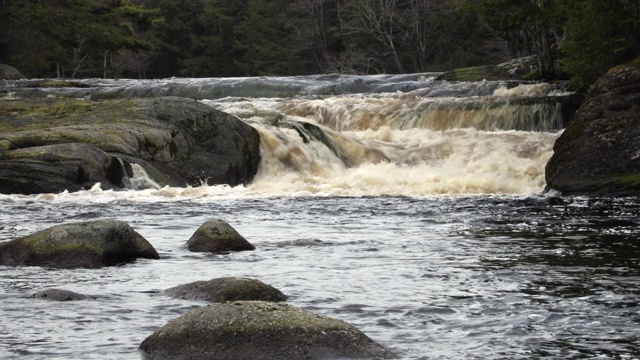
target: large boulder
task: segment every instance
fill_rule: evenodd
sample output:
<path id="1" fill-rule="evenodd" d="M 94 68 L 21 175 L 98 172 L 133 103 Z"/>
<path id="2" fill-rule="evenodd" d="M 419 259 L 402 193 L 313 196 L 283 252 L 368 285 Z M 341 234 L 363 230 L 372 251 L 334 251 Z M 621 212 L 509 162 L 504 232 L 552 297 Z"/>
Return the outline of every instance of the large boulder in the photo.
<path id="1" fill-rule="evenodd" d="M 63 189 L 74 191 L 90 188 L 99 181 L 104 189 L 118 188 L 123 186 L 123 180 L 126 174 L 125 164 L 116 157 L 107 154 L 93 145 L 82 143 L 66 143 L 50 145 L 29 147 L 5 152 L 0 158 L 0 193 L 14 193 L 27 194 L 49 192 L 59 192 Z"/>
<path id="2" fill-rule="evenodd" d="M 288 298 L 279 290 L 256 279 L 252 279 L 239 277 L 224 277 L 214 279 L 207 281 L 198 281 L 170 288 L 165 290 L 165 294 L 175 298 L 206 301 L 211 302 L 221 302 L 247 300 L 281 302 Z"/>
<path id="3" fill-rule="evenodd" d="M 260 158 L 259 147 L 259 136 L 256 130 L 233 116 L 216 110 L 199 102 L 183 98 L 168 97 L 164 98 L 93 101 L 78 99 L 41 99 L 0 101 L 0 169 L 5 169 L 0 174 L 0 184 L 18 184 L 0 188 L 0 192 L 25 193 L 36 193 L 79 189 L 99 181 L 107 188 L 118 188 L 122 179 L 115 179 L 104 170 L 106 166 L 96 157 L 114 157 L 121 163 L 135 163 L 141 166 L 157 184 L 177 186 L 215 184 L 239 185 L 251 181 L 257 170 Z M 32 153 L 24 151 L 25 149 L 72 143 L 89 144 L 105 154 L 98 155 L 92 150 L 91 160 L 74 157 L 72 166 L 78 164 L 90 172 L 76 178 L 63 176 L 64 181 L 52 184 L 43 183 L 37 176 L 33 179 L 23 174 L 37 174 L 44 168 L 57 167 L 61 162 L 59 156 L 40 156 L 35 164 Z M 45 148 L 36 150 L 42 154 L 55 148 Z"/>
<path id="4" fill-rule="evenodd" d="M 149 242 L 129 226 L 126 222 L 114 220 L 98 220 L 58 225 L 8 242 L 0 243 L 0 265 L 19 266 L 39 266 L 57 268 L 97 268 L 116 265 L 134 260 L 138 258 L 159 259 L 159 255 Z"/>
<path id="5" fill-rule="evenodd" d="M 4 64 L 0 64 L 0 80 L 16 80 L 25 79 L 25 76 L 19 71 L 15 68 L 11 66 Z"/>
<path id="6" fill-rule="evenodd" d="M 640 63 L 612 70 L 595 84 L 573 119 L 554 145 L 554 153 L 546 167 L 547 188 L 557 190 L 564 194 L 608 195 L 640 195 Z"/>
<path id="7" fill-rule="evenodd" d="M 215 253 L 237 251 L 254 250 L 255 246 L 250 243 L 236 231 L 233 227 L 223 220 L 219 219 L 211 219 L 201 225 L 186 243 L 188 249 L 193 252 L 210 252 Z"/>
<path id="8" fill-rule="evenodd" d="M 250 301 L 246 302 L 217 303 L 190 311 L 168 323 L 143 341 L 140 347 L 148 359 L 221 359 L 236 360 L 245 359 L 282 360 L 348 358 L 366 359 L 377 358 L 392 358 L 393 354 L 372 340 L 353 326 L 342 321 L 317 315 L 307 311 L 281 304 Z"/>

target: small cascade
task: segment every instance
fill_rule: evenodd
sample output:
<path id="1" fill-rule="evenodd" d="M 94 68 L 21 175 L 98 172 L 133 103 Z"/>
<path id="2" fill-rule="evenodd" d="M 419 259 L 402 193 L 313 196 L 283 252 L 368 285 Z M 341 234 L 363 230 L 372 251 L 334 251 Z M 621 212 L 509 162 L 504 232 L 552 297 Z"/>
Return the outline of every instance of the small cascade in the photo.
<path id="1" fill-rule="evenodd" d="M 528 84 L 494 87 L 488 93 L 482 82 L 466 87 L 471 96 L 425 96 L 427 89 L 391 93 L 283 98 L 227 98 L 203 102 L 244 119 L 260 132 L 262 160 L 257 177 L 250 186 L 251 190 L 270 193 L 294 192 L 341 195 L 407 195 L 481 193 L 528 193 L 541 191 L 544 186 L 544 166 L 551 155 L 554 142 L 562 125 L 562 99 L 566 96 L 550 84 Z M 458 92 L 462 87 L 458 84 L 451 84 Z"/>
<path id="2" fill-rule="evenodd" d="M 322 142 L 293 128 L 281 128 L 267 124 L 254 123 L 254 127 L 259 131 L 263 156 L 258 174 L 250 188 L 255 191 L 273 193 L 301 193 L 339 195 L 393 195 L 416 196 L 427 194 L 502 193 L 538 192 L 544 187 L 544 165 L 551 155 L 556 133 L 512 131 L 498 131 L 490 132 L 471 129 L 436 131 L 423 129 L 399 130 L 386 127 L 376 130 L 345 132 L 337 132 L 323 127 L 324 134 L 336 148 L 332 149 Z"/>
<path id="3" fill-rule="evenodd" d="M 122 183 L 124 188 L 132 190 L 157 189 L 162 187 L 152 179 L 149 176 L 145 169 L 141 166 L 139 164 L 131 163 L 131 176 L 124 176 Z"/>
<path id="4" fill-rule="evenodd" d="M 513 89 L 499 88 L 490 96 L 452 97 L 420 97 L 421 91 L 383 96 L 348 96 L 325 99 L 308 99 L 300 98 L 283 101 L 277 104 L 276 110 L 285 114 L 313 119 L 317 123 L 339 131 L 377 129 L 385 126 L 399 130 L 415 128 L 437 130 L 443 130 L 461 128 L 474 128 L 480 130 L 504 130 L 549 131 L 560 129 L 563 123 L 562 100 L 561 96 L 547 96 L 537 85 L 522 85 Z"/>

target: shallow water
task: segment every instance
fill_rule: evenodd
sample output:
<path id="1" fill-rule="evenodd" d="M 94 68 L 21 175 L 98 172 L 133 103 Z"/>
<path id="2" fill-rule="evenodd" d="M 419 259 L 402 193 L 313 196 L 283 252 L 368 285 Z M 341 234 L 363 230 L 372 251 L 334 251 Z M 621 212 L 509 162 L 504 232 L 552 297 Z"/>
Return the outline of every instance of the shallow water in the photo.
<path id="1" fill-rule="evenodd" d="M 104 218 L 126 220 L 160 252 L 161 260 L 142 260 L 122 266 L 95 270 L 56 270 L 33 267 L 0 267 L 1 306 L 0 357 L 7 359 L 140 359 L 137 347 L 143 339 L 172 318 L 203 303 L 167 298 L 160 291 L 179 284 L 225 276 L 255 277 L 280 289 L 289 296 L 289 304 L 350 322 L 377 341 L 401 354 L 402 359 L 637 358 L 640 354 L 640 284 L 639 201 L 635 199 L 595 200 L 534 195 L 394 197 L 233 197 L 227 196 L 187 197 L 149 201 L 138 192 L 114 193 L 95 190 L 70 198 L 0 196 L 0 238 L 4 240 L 64 222 Z M 224 218 L 258 248 L 254 251 L 223 255 L 206 255 L 187 252 L 184 243 L 201 223 L 210 218 Z M 32 294 L 49 286 L 95 295 L 97 299 L 62 303 L 24 298 Z"/>

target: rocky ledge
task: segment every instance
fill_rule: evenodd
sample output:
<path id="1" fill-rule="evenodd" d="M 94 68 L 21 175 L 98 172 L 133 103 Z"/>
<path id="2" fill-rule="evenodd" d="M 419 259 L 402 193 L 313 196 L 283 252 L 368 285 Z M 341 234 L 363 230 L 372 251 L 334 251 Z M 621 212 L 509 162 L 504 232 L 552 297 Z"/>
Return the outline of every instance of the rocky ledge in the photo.
<path id="1" fill-rule="evenodd" d="M 142 168 L 154 182 L 160 185 L 180 186 L 210 184 L 224 184 L 235 185 L 250 182 L 256 173 L 260 158 L 258 132 L 234 116 L 216 110 L 199 102 L 185 98 L 165 97 L 149 99 L 128 99 L 95 101 L 79 99 L 0 100 L 0 193 L 29 194 L 82 190 L 101 182 L 103 189 L 118 189 L 127 186 L 127 180 L 135 175 L 132 167 Z"/>
<path id="2" fill-rule="evenodd" d="M 546 167 L 547 189 L 557 190 L 566 195 L 633 196 L 640 195 L 640 64 L 634 63 L 613 69 L 596 83 L 566 129 L 554 145 L 554 153 Z"/>

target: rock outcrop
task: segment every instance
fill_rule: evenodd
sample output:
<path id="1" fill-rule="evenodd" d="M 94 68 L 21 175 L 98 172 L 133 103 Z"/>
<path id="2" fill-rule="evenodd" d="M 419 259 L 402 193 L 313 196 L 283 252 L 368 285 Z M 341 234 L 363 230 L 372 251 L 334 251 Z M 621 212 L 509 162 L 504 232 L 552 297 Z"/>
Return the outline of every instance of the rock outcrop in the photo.
<path id="1" fill-rule="evenodd" d="M 235 360 L 240 359 L 287 360 L 330 359 L 334 358 L 345 359 L 354 358 L 359 359 L 392 358 L 393 354 L 372 340 L 353 326 L 340 320 L 319 316 L 304 310 L 281 304 L 250 301 L 246 302 L 217 303 L 193 310 L 171 321 L 143 341 L 140 347 L 148 359 L 220 359 Z"/>
<path id="2" fill-rule="evenodd" d="M 596 83 L 564 132 L 557 140 L 554 146 L 554 153 L 546 167 L 547 189 L 559 190 L 562 194 L 601 195 L 623 196 L 640 195 L 640 63 L 612 70 Z"/>
<path id="3" fill-rule="evenodd" d="M 233 116 L 216 110 L 197 101 L 181 98 L 138 99 L 94 101 L 77 99 L 0 100 L 0 193 L 15 193 L 28 194 L 50 192 L 73 191 L 89 187 L 99 181 L 104 188 L 120 188 L 131 162 L 142 167 L 157 184 L 177 186 L 215 184 L 237 185 L 250 182 L 255 174 L 259 163 L 259 136 L 256 130 Z"/>
<path id="4" fill-rule="evenodd" d="M 56 268 L 99 268 L 105 266 L 110 266 L 132 261 L 138 258 L 159 259 L 159 255 L 149 242 L 129 226 L 126 222 L 113 220 L 97 220 L 91 221 L 58 225 L 8 242 L 0 243 L 0 265 L 19 266 L 38 266 Z"/>
<path id="5" fill-rule="evenodd" d="M 165 294 L 175 298 L 206 301 L 213 302 L 240 301 L 244 300 L 251 301 L 266 301 L 279 302 L 284 301 L 288 298 L 281 291 L 256 279 L 252 279 L 239 277 L 225 277 L 213 279 L 208 281 L 198 281 L 170 288 L 165 290 Z"/>
<path id="6" fill-rule="evenodd" d="M 19 71 L 15 68 L 11 66 L 4 64 L 0 64 L 0 80 L 18 80 L 25 79 L 25 76 Z"/>
<path id="7" fill-rule="evenodd" d="M 233 227 L 223 220 L 217 219 L 211 219 L 202 224 L 191 237 L 187 242 L 186 247 L 193 252 L 210 252 L 215 253 L 237 251 L 254 250 L 255 246 L 250 243 L 236 231 Z"/>

